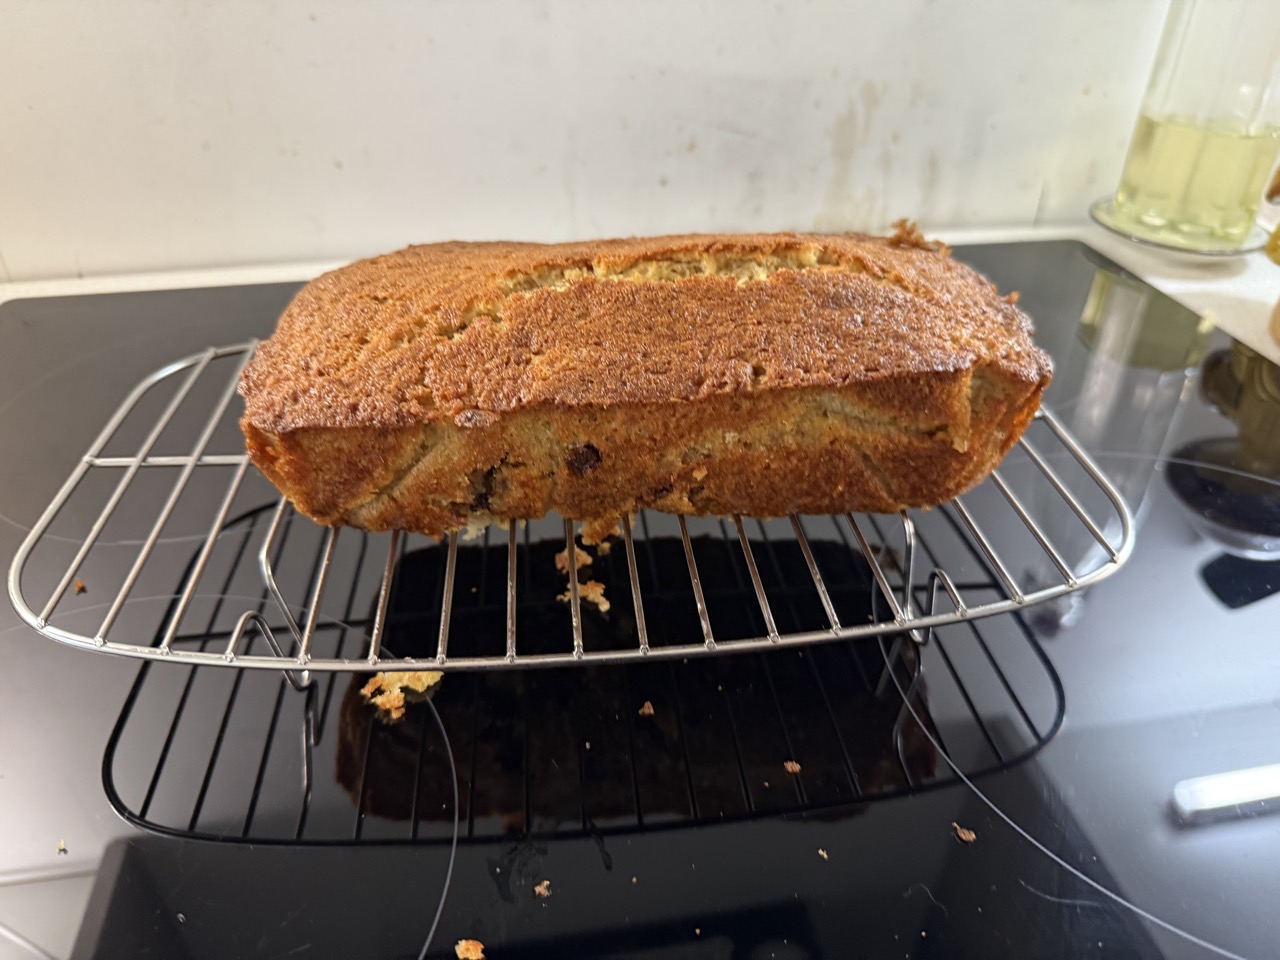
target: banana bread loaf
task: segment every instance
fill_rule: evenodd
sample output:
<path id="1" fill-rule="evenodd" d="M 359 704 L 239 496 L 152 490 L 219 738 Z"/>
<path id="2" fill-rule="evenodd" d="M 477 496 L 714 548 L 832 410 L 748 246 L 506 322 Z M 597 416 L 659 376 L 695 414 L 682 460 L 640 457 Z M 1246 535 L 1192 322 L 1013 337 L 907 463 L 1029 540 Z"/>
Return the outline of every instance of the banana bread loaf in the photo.
<path id="1" fill-rule="evenodd" d="M 243 374 L 244 428 L 251 458 L 303 513 L 324 524 L 347 524 L 371 530 L 402 528 L 436 535 L 489 519 L 536 518 L 550 511 L 608 526 L 622 513 L 644 507 L 682 513 L 775 516 L 791 513 L 886 512 L 941 503 L 983 480 L 1027 425 L 1052 374 L 1049 359 L 1032 342 L 1030 320 L 990 283 L 904 223 L 894 235 L 694 235 L 563 244 L 447 243 L 424 245 L 358 262 L 320 277 L 299 292 Z"/>

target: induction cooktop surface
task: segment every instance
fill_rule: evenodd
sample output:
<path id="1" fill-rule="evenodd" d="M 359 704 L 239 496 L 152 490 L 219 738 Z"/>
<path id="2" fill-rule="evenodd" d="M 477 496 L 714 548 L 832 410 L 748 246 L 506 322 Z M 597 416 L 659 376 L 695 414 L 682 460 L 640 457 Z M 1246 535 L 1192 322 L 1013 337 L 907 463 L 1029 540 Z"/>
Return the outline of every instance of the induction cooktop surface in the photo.
<path id="1" fill-rule="evenodd" d="M 922 650 L 887 639 L 669 663 L 447 675 L 428 702 L 412 703 L 398 725 L 373 717 L 351 675 L 333 675 L 299 692 L 277 674 L 139 664 L 58 647 L 3 611 L 0 716 L 8 735 L 0 740 L 0 813 L 11 827 L 0 850 L 0 925 L 16 933 L 0 949 L 44 949 L 19 907 L 40 885 L 68 881 L 62 922 L 75 925 L 73 957 L 418 956 L 454 865 L 430 956 L 451 956 L 457 939 L 482 940 L 488 956 L 724 957 L 921 956 L 1270 957 L 1280 926 L 1269 906 L 1280 833 L 1266 801 L 1190 814 L 1173 799 L 1179 782 L 1280 763 L 1278 493 L 1274 441 L 1277 370 L 1078 242 L 959 247 L 956 254 L 1020 296 L 1058 370 L 1045 401 L 1115 482 L 1138 520 L 1137 550 L 1110 580 L 1047 605 L 945 630 Z M 7 558 L 127 390 L 153 370 L 198 348 L 265 336 L 297 284 L 14 301 L 0 305 L 0 429 L 8 455 L 0 464 L 0 543 Z M 434 638 L 429 611 L 443 575 L 438 546 L 406 544 L 386 643 L 410 655 Z M 169 530 L 155 581 L 116 627 L 146 639 L 163 632 L 167 603 L 199 544 L 199 530 Z M 710 526 L 692 542 L 722 623 L 759 614 L 732 604 L 747 577 L 728 531 Z M 78 598 L 87 618 L 146 530 L 144 497 L 103 532 L 110 549 Z M 477 589 L 462 630 L 485 623 L 485 589 L 499 590 L 505 549 L 482 539 L 458 549 Z M 660 611 L 664 571 L 683 565 L 682 543 L 656 516 L 635 546 Z M 746 530 L 771 588 L 806 565 L 763 524 Z M 866 569 L 830 586 L 841 615 L 856 618 L 874 594 Z M 253 570 L 229 549 L 222 594 L 242 600 Z M 551 545 L 532 536 L 524 563 L 554 573 Z M 619 558 L 594 559 L 607 593 L 629 573 Z M 324 642 L 358 648 L 365 631 L 337 623 Z M 231 519 L 227 544 L 262 520 L 251 508 Z M 49 535 L 74 540 L 75 514 Z M 352 590 L 351 622 L 369 613 Z M 548 631 L 564 611 L 547 603 Z"/>

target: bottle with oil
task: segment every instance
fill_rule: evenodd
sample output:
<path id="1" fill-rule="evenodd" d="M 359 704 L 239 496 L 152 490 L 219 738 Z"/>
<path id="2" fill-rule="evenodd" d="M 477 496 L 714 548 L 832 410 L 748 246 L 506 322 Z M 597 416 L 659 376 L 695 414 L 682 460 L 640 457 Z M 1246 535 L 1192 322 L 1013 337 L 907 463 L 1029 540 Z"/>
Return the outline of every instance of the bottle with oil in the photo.
<path id="1" fill-rule="evenodd" d="M 1109 217 L 1110 223 L 1123 231 L 1170 246 L 1193 250 L 1230 250 L 1242 246 L 1253 227 L 1263 188 L 1280 152 L 1280 2 L 1276 0 L 1173 0 Z"/>
<path id="2" fill-rule="evenodd" d="M 1265 248 L 1267 256 L 1276 264 L 1280 266 L 1280 222 L 1273 229 Z M 1267 189 L 1265 196 L 1266 201 L 1273 205 L 1280 205 L 1280 168 L 1277 168 Z M 1273 334 L 1277 342 L 1280 343 L 1280 303 L 1278 301 L 1273 329 Z"/>
<path id="3" fill-rule="evenodd" d="M 1113 211 L 1116 222 L 1133 232 L 1157 238 L 1171 245 L 1199 248 L 1235 248 L 1243 244 L 1253 226 L 1262 191 L 1280 148 L 1280 126 L 1259 125 L 1252 129 L 1232 119 L 1199 121 L 1190 117 L 1142 115 L 1138 121 L 1115 196 Z"/>
<path id="4" fill-rule="evenodd" d="M 1267 242 L 1265 249 L 1266 254 L 1275 264 L 1280 265 L 1280 222 L 1274 228 Z M 1264 197 L 1271 204 L 1280 205 L 1280 169 L 1277 169 Z M 1280 299 L 1278 299 L 1273 311 L 1270 322 L 1270 333 L 1276 344 L 1280 346 Z"/>

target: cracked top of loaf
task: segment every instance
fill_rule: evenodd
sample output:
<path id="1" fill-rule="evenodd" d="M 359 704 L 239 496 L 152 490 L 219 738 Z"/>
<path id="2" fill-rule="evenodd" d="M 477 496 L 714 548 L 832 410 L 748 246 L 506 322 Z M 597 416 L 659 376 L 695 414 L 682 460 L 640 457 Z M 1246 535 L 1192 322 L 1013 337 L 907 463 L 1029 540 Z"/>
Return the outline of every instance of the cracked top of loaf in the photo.
<path id="1" fill-rule="evenodd" d="M 1050 360 L 1032 342 L 1029 318 L 989 282 L 903 222 L 893 236 L 798 234 L 691 235 L 547 245 L 515 242 L 426 244 L 361 261 L 318 277 L 299 292 L 242 376 L 247 422 L 277 435 L 300 428 L 393 427 L 442 422 L 479 427 L 512 410 L 691 401 L 722 393 L 847 385 L 897 376 L 989 366 L 1011 379 L 1030 383 L 1048 379 Z"/>

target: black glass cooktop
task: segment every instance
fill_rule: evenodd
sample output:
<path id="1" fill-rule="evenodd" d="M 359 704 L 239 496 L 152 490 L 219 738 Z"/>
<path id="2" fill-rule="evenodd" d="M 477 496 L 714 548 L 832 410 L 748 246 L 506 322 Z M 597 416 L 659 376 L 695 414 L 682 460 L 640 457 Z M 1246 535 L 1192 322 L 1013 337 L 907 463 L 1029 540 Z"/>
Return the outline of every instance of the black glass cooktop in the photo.
<path id="1" fill-rule="evenodd" d="M 431 699 L 449 735 L 459 786 L 457 859 L 429 956 L 451 957 L 458 939 L 481 940 L 489 957 L 1273 957 L 1280 933 L 1274 909 L 1280 827 L 1265 801 L 1188 818 L 1175 812 L 1174 787 L 1180 781 L 1280 763 L 1280 537 L 1280 373 L 1079 243 L 1051 242 L 958 249 L 1004 289 L 1017 289 L 1058 369 L 1047 401 L 1118 485 L 1139 519 L 1138 547 L 1125 569 L 1083 596 L 944 634 L 924 652 L 877 641 L 707 661 L 447 677 Z M 454 845 L 448 759 L 426 703 L 412 704 L 399 725 L 375 720 L 349 676 L 327 678 L 302 695 L 275 676 L 135 664 L 64 649 L 33 634 L 6 608 L 0 615 L 0 809 L 7 827 L 0 849 L 0 951 L 34 933 L 5 903 L 76 876 L 89 896 L 65 901 L 76 957 L 416 957 L 432 923 Z M 6 558 L 128 388 L 156 367 L 199 348 L 267 334 L 295 284 L 7 302 L 0 306 L 0 551 Z M 439 555 L 426 543 L 404 555 L 389 644 L 411 653 L 433 629 L 422 618 L 439 586 Z M 710 596 L 732 597 L 742 575 L 713 536 L 696 543 Z M 636 544 L 654 576 L 682 561 L 678 541 L 646 530 Z M 854 569 L 832 598 L 851 617 L 869 600 L 866 572 Z M 164 603 L 140 603 L 124 622 L 145 637 L 162 627 Z M 765 527 L 751 533 L 780 583 L 803 558 L 769 549 Z M 174 530 L 174 584 L 199 543 Z M 484 587 L 488 548 L 481 540 L 460 550 Z M 113 536 L 124 559 L 137 535 L 125 515 Z M 626 575 L 601 557 L 598 576 Z"/>

